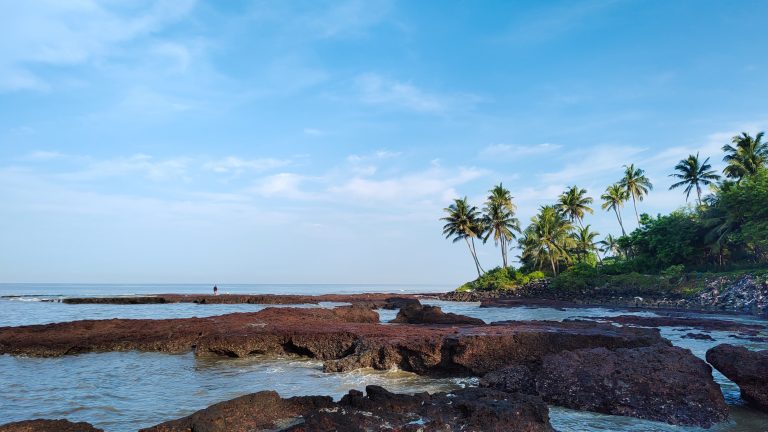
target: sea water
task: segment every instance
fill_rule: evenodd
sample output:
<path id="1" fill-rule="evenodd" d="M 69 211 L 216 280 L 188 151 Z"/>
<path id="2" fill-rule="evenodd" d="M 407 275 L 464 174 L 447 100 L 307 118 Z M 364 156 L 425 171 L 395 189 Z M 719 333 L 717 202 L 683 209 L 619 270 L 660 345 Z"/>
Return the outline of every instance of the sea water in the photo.
<path id="1" fill-rule="evenodd" d="M 353 388 L 363 390 L 366 385 L 380 385 L 394 392 L 444 391 L 477 384 L 477 378 L 428 378 L 401 371 L 378 371 L 366 369 L 345 373 L 323 373 L 321 362 L 293 357 L 197 358 L 191 354 L 173 355 L 161 353 L 111 352 L 48 358 L 0 356 L 0 423 L 36 418 L 67 418 L 74 421 L 86 421 L 108 431 L 132 431 L 186 415 L 217 402 L 261 390 L 274 390 L 284 397 L 300 395 L 329 395 L 337 399 Z M 207 293 L 212 289 L 207 285 L 126 285 L 0 284 L 0 326 L 49 323 L 81 319 L 202 317 L 234 312 L 251 312 L 263 309 L 267 305 L 208 305 L 186 304 L 128 305 L 70 305 L 55 301 L 65 297 L 130 295 L 166 293 Z M 598 317 L 631 313 L 654 317 L 652 312 L 630 312 L 599 308 L 480 308 L 478 303 L 450 302 L 428 300 L 423 303 L 439 305 L 444 311 L 465 314 L 488 322 L 504 320 L 560 320 L 586 316 Z M 550 407 L 551 422 L 558 431 L 696 431 L 700 429 L 671 426 L 661 423 Z M 221 292 L 240 293 L 318 294 L 370 292 L 419 293 L 446 291 L 451 287 L 413 285 L 219 285 Z M 768 416 L 745 406 L 739 395 L 738 387 L 716 371 L 713 378 L 720 384 L 731 411 L 731 420 L 708 430 L 717 432 L 768 431 Z M 705 341 L 682 338 L 688 332 L 685 328 L 661 327 L 662 335 L 677 345 L 691 350 L 693 354 L 703 358 L 707 349 L 720 343 L 743 345 L 753 349 L 768 349 L 768 344 L 733 338 L 734 332 L 708 331 L 715 341 Z M 706 317 L 744 322 L 765 322 L 749 317 L 707 315 Z M 397 311 L 379 310 L 382 321 L 393 319 Z M 334 307 L 336 303 L 325 303 L 322 307 Z"/>

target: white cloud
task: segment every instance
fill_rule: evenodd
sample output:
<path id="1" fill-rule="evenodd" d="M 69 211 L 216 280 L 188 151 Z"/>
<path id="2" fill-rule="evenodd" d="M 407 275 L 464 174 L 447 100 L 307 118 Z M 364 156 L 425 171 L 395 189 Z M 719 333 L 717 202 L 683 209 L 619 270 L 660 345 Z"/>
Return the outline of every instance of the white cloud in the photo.
<path id="1" fill-rule="evenodd" d="M 207 162 L 202 165 L 204 169 L 218 173 L 240 174 L 246 171 L 264 171 L 281 167 L 288 165 L 292 161 L 280 159 L 270 158 L 245 159 L 233 156 L 229 156 L 224 158 Z"/>
<path id="2" fill-rule="evenodd" d="M 470 182 L 486 174 L 484 170 L 473 168 L 460 168 L 456 170 L 449 170 L 441 168 L 431 168 L 427 170 L 384 179 L 372 179 L 356 177 L 328 189 L 331 194 L 348 198 L 380 202 L 385 201 L 400 204 L 406 204 L 418 200 L 446 200 L 458 195 L 454 187 Z"/>
<path id="3" fill-rule="evenodd" d="M 249 191 L 265 197 L 273 197 L 293 199 L 305 199 L 311 197 L 299 189 L 306 177 L 293 173 L 280 173 L 274 175 L 268 176 L 257 182 Z"/>
<path id="4" fill-rule="evenodd" d="M 542 143 L 543 144 L 528 145 L 494 144 L 486 147 L 480 151 L 479 156 L 483 158 L 494 159 L 511 159 L 533 155 L 548 153 L 560 149 L 562 146 L 558 144 Z"/>
<path id="5" fill-rule="evenodd" d="M 639 147 L 618 145 L 598 146 L 581 151 L 573 152 L 565 156 L 565 159 L 572 162 L 567 163 L 561 170 L 540 174 L 540 178 L 547 183 L 571 183 L 584 180 L 598 180 L 607 174 L 620 172 L 623 165 L 632 163 L 647 149 Z"/>
<path id="6" fill-rule="evenodd" d="M 145 154 L 136 154 L 131 156 L 100 160 L 85 158 L 89 161 L 83 169 L 76 171 L 59 175 L 60 179 L 79 181 L 92 181 L 103 178 L 125 176 L 138 174 L 149 180 L 160 181 L 175 179 L 187 179 L 187 169 L 192 159 L 183 157 L 164 159 L 157 159 Z"/>
<path id="7" fill-rule="evenodd" d="M 123 8 L 112 2 L 108 3 L 91 0 L 69 1 L 44 0 L 40 1 L 5 1 L 2 6 L 3 12 L 0 16 L 0 26 L 6 36 L 0 40 L 0 90 L 44 90 L 50 86 L 41 75 L 34 72 L 37 65 L 69 66 L 85 63 L 108 55 L 115 45 L 150 34 L 187 14 L 194 5 L 194 0 L 154 0 L 136 13 L 134 8 Z"/>
<path id="8" fill-rule="evenodd" d="M 410 83 L 402 82 L 386 78 L 374 73 L 366 73 L 357 77 L 355 81 L 359 98 L 363 103 L 390 107 L 425 113 L 440 113 L 459 108 L 471 107 L 477 103 L 479 98 L 472 95 L 444 95 L 426 91 Z"/>
<path id="9" fill-rule="evenodd" d="M 40 161 L 44 161 L 66 157 L 62 153 L 51 151 L 38 150 L 31 153 L 21 158 L 27 160 Z"/>

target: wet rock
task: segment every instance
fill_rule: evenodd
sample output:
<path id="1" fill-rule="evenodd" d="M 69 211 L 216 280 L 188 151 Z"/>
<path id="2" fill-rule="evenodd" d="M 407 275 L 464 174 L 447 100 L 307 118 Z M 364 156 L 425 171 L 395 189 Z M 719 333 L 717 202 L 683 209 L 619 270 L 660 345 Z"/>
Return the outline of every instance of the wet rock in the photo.
<path id="1" fill-rule="evenodd" d="M 328 302 L 362 304 L 375 308 L 382 307 L 399 308 L 401 304 L 410 301 L 417 301 L 421 297 L 435 298 L 440 294 L 402 294 L 380 293 L 363 293 L 360 294 L 291 295 L 259 294 L 250 295 L 232 294 L 223 294 L 215 296 L 210 294 L 160 294 L 149 296 L 127 297 L 128 296 L 107 297 L 66 298 L 60 301 L 69 304 L 111 304 L 122 305 L 168 303 L 226 304 L 317 304 L 321 302 Z"/>
<path id="2" fill-rule="evenodd" d="M 342 321 L 346 322 L 369 323 L 380 323 L 380 318 L 378 313 L 364 305 L 353 304 L 349 306 L 342 306 L 334 308 L 333 311 L 334 315 Z"/>
<path id="3" fill-rule="evenodd" d="M 727 344 L 720 344 L 707 351 L 706 358 L 708 362 L 729 379 L 739 386 L 742 398 L 750 404 L 764 411 L 768 411 L 768 350 L 758 351 L 751 351 L 743 347 L 739 347 Z"/>
<path id="4" fill-rule="evenodd" d="M 168 422 L 143 430 L 145 432 L 167 432 L 282 431 L 414 431 L 506 431 L 511 430 L 525 432 L 552 431 L 549 421 L 547 407 L 541 399 L 534 396 L 506 393 L 488 389 L 470 388 L 447 393 L 405 395 L 391 393 L 379 386 L 367 386 L 367 395 L 355 390 L 351 391 L 335 404 L 329 397 L 316 396 L 281 399 L 275 392 L 261 392 L 217 404 L 181 419 Z"/>
<path id="5" fill-rule="evenodd" d="M 630 325 L 646 327 L 660 327 L 664 326 L 673 327 L 682 327 L 695 328 L 705 330 L 730 331 L 751 332 L 758 332 L 766 329 L 765 325 L 751 324 L 747 324 L 734 321 L 715 319 L 693 317 L 673 316 L 653 316 L 655 317 L 632 315 L 620 315 L 618 316 L 593 318 L 595 317 L 579 317 L 583 319 L 595 319 L 595 320 L 612 322 L 624 325 Z"/>
<path id="6" fill-rule="evenodd" d="M 337 360 L 329 360 L 324 363 L 324 370 L 328 372 L 343 372 L 366 367 L 382 370 L 396 368 L 421 374 L 438 375 L 482 375 L 509 365 L 540 362 L 545 355 L 565 350 L 592 347 L 606 347 L 610 348 L 646 346 L 658 343 L 668 343 L 655 329 L 623 328 L 605 324 L 585 323 L 568 323 L 545 321 L 512 321 L 485 326 L 441 327 L 412 325 L 406 330 L 401 326 L 386 326 L 398 332 L 396 337 L 363 337 L 350 354 Z"/>
<path id="7" fill-rule="evenodd" d="M 538 395 L 536 388 L 535 376 L 528 367 L 521 365 L 517 365 L 490 372 L 482 377 L 479 383 L 481 387 L 491 388 L 511 393 L 520 393 L 534 395 Z"/>
<path id="8" fill-rule="evenodd" d="M 303 421 L 303 417 L 313 411 L 335 407 L 332 397 L 322 396 L 295 397 L 283 399 L 275 391 L 263 391 L 257 393 L 245 395 L 234 399 L 218 403 L 180 419 L 170 421 L 142 430 L 144 432 L 206 432 L 282 430 L 296 423 Z"/>
<path id="9" fill-rule="evenodd" d="M 79 422 L 75 423 L 64 419 L 51 420 L 47 419 L 36 419 L 10 423 L 0 425 L 0 432 L 103 432 L 103 430 L 95 428 L 91 424 L 84 422 Z"/>
<path id="10" fill-rule="evenodd" d="M 483 320 L 453 313 L 444 313 L 440 307 L 434 306 L 422 305 L 418 302 L 408 304 L 400 309 L 395 319 L 389 321 L 393 323 L 422 324 L 445 324 L 460 325 L 464 324 L 471 325 L 481 325 L 485 324 Z"/>
<path id="11" fill-rule="evenodd" d="M 30 326 L 0 328 L 0 354 L 43 356 L 56 356 L 76 353 L 136 350 L 176 353 L 193 351 L 200 356 L 243 357 L 262 354 L 297 355 L 324 360 L 325 371 L 345 371 L 365 367 L 387 370 L 395 368 L 427 375 L 481 375 L 508 365 L 535 363 L 545 355 L 568 349 L 603 347 L 612 348 L 645 346 L 664 342 L 656 329 L 619 327 L 608 324 L 535 321 L 476 326 L 426 325 L 401 324 L 396 326 L 371 323 L 369 313 L 351 308 L 330 309 L 288 308 L 266 308 L 256 313 L 241 313 L 210 317 L 160 320 L 131 320 L 127 319 L 93 320 Z"/>
<path id="12" fill-rule="evenodd" d="M 536 389 L 546 402 L 569 408 L 666 422 L 672 424 L 708 427 L 727 418 L 728 410 L 719 386 L 712 379 L 710 366 L 682 348 L 665 345 L 656 345 L 649 347 L 609 350 L 602 348 L 567 351 L 545 357 L 536 375 Z"/>
<path id="13" fill-rule="evenodd" d="M 713 340 L 716 340 L 709 335 L 701 333 L 687 333 L 680 338 L 699 340 L 715 341 Z"/>

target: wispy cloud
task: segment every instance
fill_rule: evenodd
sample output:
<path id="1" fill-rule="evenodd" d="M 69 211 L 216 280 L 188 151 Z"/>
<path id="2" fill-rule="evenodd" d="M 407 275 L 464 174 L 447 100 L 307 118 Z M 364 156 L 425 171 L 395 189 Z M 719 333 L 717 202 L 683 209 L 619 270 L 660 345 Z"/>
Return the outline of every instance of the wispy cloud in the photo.
<path id="1" fill-rule="evenodd" d="M 443 94 L 427 91 L 409 82 L 403 82 L 387 78 L 375 73 L 367 73 L 358 76 L 355 81 L 360 101 L 366 104 L 425 113 L 440 113 L 459 108 L 465 109 L 473 106 L 481 99 L 475 95 Z"/>
<path id="2" fill-rule="evenodd" d="M 204 169 L 218 173 L 234 174 L 237 175 L 247 171 L 254 171 L 259 172 L 286 166 L 292 162 L 286 159 L 267 158 L 247 159 L 234 156 L 230 156 L 224 158 L 207 162 L 202 165 Z"/>
<path id="3" fill-rule="evenodd" d="M 543 144 L 526 145 L 494 144 L 486 147 L 480 151 L 479 155 L 481 158 L 496 159 L 504 159 L 506 160 L 548 153 L 562 148 L 560 144 L 542 143 Z"/>
<path id="4" fill-rule="evenodd" d="M 151 34 L 166 25 L 186 15 L 196 3 L 192 0 L 153 0 L 144 8 L 122 8 L 115 4 L 86 0 L 75 2 L 64 2 L 49 0 L 36 2 L 6 2 L 3 6 L 3 12 L 0 16 L 0 27 L 13 36 L 13 42 L 0 44 L 0 91 L 19 90 L 46 90 L 50 85 L 43 74 L 37 72 L 37 66 L 70 66 L 84 63 L 109 55 L 113 46 L 133 39 Z"/>

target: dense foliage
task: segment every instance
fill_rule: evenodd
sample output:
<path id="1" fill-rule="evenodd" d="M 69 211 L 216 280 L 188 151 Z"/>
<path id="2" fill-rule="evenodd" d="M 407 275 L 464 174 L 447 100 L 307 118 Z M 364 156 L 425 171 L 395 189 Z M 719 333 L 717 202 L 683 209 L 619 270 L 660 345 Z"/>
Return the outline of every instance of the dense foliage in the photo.
<path id="1" fill-rule="evenodd" d="M 653 217 L 638 212 L 637 205 L 654 187 L 643 170 L 632 164 L 625 166 L 624 176 L 605 190 L 601 197 L 601 209 L 615 214 L 622 236 L 608 234 L 601 240 L 584 220 L 591 213 L 593 200 L 584 189 L 574 185 L 566 189 L 555 204 L 542 206 L 525 229 L 521 231 L 510 192 L 500 184 L 491 190 L 482 212 L 468 203 L 466 198 L 457 200 L 446 209 L 444 234 L 455 242 L 465 240 L 478 271 L 478 279 L 461 287 L 465 289 L 512 289 L 533 278 L 530 274 L 555 276 L 552 286 L 556 289 L 576 290 L 593 287 L 641 292 L 647 289 L 663 289 L 689 271 L 726 271 L 739 268 L 768 266 L 768 143 L 763 142 L 763 132 L 753 136 L 743 132 L 722 148 L 725 153 L 724 180 L 712 170 L 707 158 L 700 162 L 698 153 L 678 162 L 670 176 L 678 180 L 670 189 L 682 188 L 687 202 L 692 191 L 696 192 L 696 205 Z M 487 272 L 482 270 L 474 245 L 474 238 L 487 242 L 491 237 L 501 249 L 502 266 Z M 630 200 L 639 226 L 627 235 L 624 228 L 623 205 Z M 513 239 L 518 239 L 521 268 L 516 270 L 508 265 L 508 250 Z M 702 197 L 705 186 L 712 192 Z"/>

